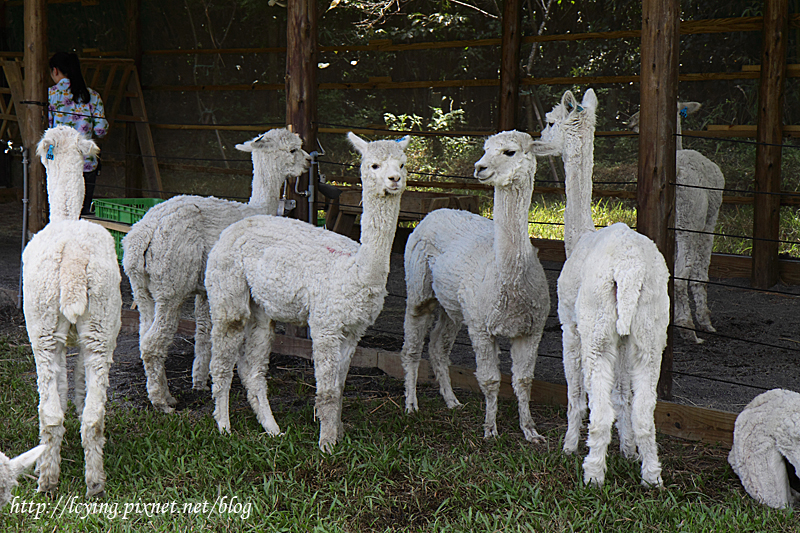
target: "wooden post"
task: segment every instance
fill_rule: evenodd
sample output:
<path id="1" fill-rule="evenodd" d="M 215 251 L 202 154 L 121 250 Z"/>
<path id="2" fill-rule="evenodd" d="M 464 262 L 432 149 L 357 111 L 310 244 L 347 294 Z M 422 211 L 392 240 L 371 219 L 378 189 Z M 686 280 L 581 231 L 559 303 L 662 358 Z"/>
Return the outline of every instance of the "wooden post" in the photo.
<path id="1" fill-rule="evenodd" d="M 671 274 L 674 270 L 674 252 L 675 244 L 674 229 L 676 157 L 676 111 L 678 76 L 679 36 L 679 21 L 680 7 L 679 0 L 643 0 L 642 11 L 640 106 L 639 156 L 637 199 L 637 230 L 651 238 L 663 254 Z M 672 327 L 670 327 L 667 346 L 663 354 L 661 373 L 658 386 L 659 397 L 666 399 L 671 398 L 672 376 Z M 671 278 L 669 285 L 670 301 L 673 301 L 673 286 Z"/>
<path id="2" fill-rule="evenodd" d="M 501 47 L 500 86 L 500 94 L 498 131 L 512 130 L 516 128 L 516 117 L 518 106 L 518 101 L 520 74 L 519 60 L 521 37 L 521 0 L 506 0 L 503 9 Z"/>
<path id="3" fill-rule="evenodd" d="M 35 148 L 44 131 L 47 117 L 47 81 L 50 80 L 48 66 L 46 30 L 47 26 L 46 0 L 24 0 L 24 56 L 23 101 L 30 103 L 21 104 L 18 110 L 24 147 L 29 150 L 30 165 L 29 174 L 29 206 L 28 229 L 29 233 L 36 233 L 47 224 L 48 216 L 45 170 L 35 154 Z"/>
<path id="4" fill-rule="evenodd" d="M 143 176 L 144 170 L 136 125 L 131 122 L 125 122 L 125 129 L 125 193 L 126 197 L 142 197 L 155 196 L 155 194 L 146 194 L 142 193 L 143 185 Z M 141 0 L 126 0 L 127 18 L 127 56 L 134 60 L 139 78 L 141 73 L 142 48 L 141 43 Z M 129 99 L 126 106 L 129 115 L 133 115 Z"/>
<path id="5" fill-rule="evenodd" d="M 317 17 L 315 0 L 288 0 L 287 5 L 287 45 L 286 68 L 286 121 L 291 130 L 302 138 L 304 149 L 309 153 L 317 149 L 317 84 L 316 80 L 317 60 Z M 294 187 L 289 187 L 289 198 L 295 199 L 297 204 L 292 214 L 293 218 L 309 221 L 309 209 L 307 197 L 294 194 Z M 298 190 L 305 191 L 308 187 L 308 173 L 298 178 Z"/>
<path id="6" fill-rule="evenodd" d="M 779 268 L 778 259 L 780 223 L 780 198 L 777 194 L 780 190 L 781 166 L 781 146 L 774 146 L 782 143 L 782 117 L 786 70 L 786 55 L 789 25 L 788 0 L 766 0 L 762 36 L 762 53 L 759 98 L 759 111 L 757 127 L 756 178 L 754 204 L 753 254 L 751 284 L 757 288 L 768 288 L 779 282 Z"/>

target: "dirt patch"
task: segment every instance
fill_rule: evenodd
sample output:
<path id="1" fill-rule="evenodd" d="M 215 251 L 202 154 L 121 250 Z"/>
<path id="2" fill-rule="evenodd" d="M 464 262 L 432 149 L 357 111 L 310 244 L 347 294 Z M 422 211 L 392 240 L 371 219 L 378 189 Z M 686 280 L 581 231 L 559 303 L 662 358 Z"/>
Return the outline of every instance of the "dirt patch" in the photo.
<path id="1" fill-rule="evenodd" d="M 800 287 L 780 285 L 773 288 L 773 293 L 749 290 L 749 281 L 744 279 L 713 279 L 708 291 L 713 322 L 719 334 L 701 334 L 705 344 L 695 345 L 676 337 L 674 347 L 674 402 L 738 412 L 755 396 L 765 390 L 778 387 L 800 391 Z M 20 203 L 7 203 L 0 206 L 0 335 L 8 335 L 20 342 L 26 342 L 23 313 L 16 307 L 19 279 L 22 210 Z M 362 340 L 361 345 L 398 352 L 402 345 L 405 286 L 402 255 L 393 254 L 387 287 L 389 292 L 382 313 Z M 145 408 L 149 407 L 145 387 L 145 376 L 138 355 L 138 335 L 120 334 L 111 373 L 110 399 Z M 178 409 L 190 409 L 204 413 L 214 411 L 209 391 L 192 391 L 191 373 L 193 346 L 191 338 L 176 336 L 166 366 L 171 392 L 179 402 Z M 561 267 L 559 263 L 543 262 L 551 289 L 552 308 L 540 346 L 536 378 L 553 383 L 564 383 L 561 355 L 561 332 L 556 312 L 556 281 Z M 374 369 L 351 369 L 347 387 L 374 387 L 402 398 L 402 384 Z M 453 364 L 474 369 L 474 356 L 466 331 L 462 328 L 451 356 Z M 269 372 L 276 373 L 309 366 L 310 362 L 291 357 L 273 356 Z M 503 373 L 511 373 L 507 341 L 502 341 L 501 365 Z M 123 273 L 122 293 L 126 308 L 131 302 L 130 287 Z M 192 318 L 192 302 L 187 302 L 183 310 L 184 318 Z M 308 385 L 313 387 L 313 372 Z M 365 382 L 356 376 L 368 376 Z"/>

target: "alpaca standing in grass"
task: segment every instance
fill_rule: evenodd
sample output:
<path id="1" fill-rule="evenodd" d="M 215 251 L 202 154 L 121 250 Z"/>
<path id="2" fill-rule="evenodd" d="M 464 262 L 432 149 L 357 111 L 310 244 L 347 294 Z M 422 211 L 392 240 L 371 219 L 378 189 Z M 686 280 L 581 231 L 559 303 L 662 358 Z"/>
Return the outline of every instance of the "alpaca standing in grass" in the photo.
<path id="1" fill-rule="evenodd" d="M 77 339 L 80 349 L 74 372 L 74 402 L 81 421 L 81 435 L 85 456 L 85 474 L 88 497 L 103 494 L 106 479 L 103 464 L 105 402 L 109 371 L 121 322 L 120 272 L 112 236 L 101 226 L 79 219 L 84 196 L 83 163 L 85 155 L 97 153 L 97 146 L 70 127 L 60 126 L 46 131 L 36 150 L 46 169 L 50 222 L 34 236 L 23 252 L 23 296 L 25 321 L 36 363 L 39 395 L 40 442 L 47 447 L 38 460 L 39 492 L 53 491 L 58 485 L 68 388 L 66 358 L 66 341 Z"/>
<path id="2" fill-rule="evenodd" d="M 17 479 L 20 475 L 33 464 L 45 449 L 45 445 L 40 445 L 12 459 L 10 459 L 0 451 L 0 509 L 12 500 L 12 489 L 18 485 Z"/>
<path id="3" fill-rule="evenodd" d="M 679 327 L 678 332 L 685 339 L 699 344 L 704 341 L 695 335 L 688 292 L 690 286 L 695 304 L 695 315 L 700 328 L 708 332 L 716 331 L 712 325 L 707 300 L 707 283 L 715 230 L 726 179 L 718 166 L 697 151 L 682 148 L 681 119 L 701 108 L 698 102 L 677 102 L 676 175 L 676 247 L 674 284 L 675 310 L 674 324 Z M 627 126 L 638 133 L 639 116 L 638 112 L 630 118 Z"/>
<path id="4" fill-rule="evenodd" d="M 406 186 L 405 150 L 410 140 L 366 142 L 350 132 L 347 137 L 361 155 L 362 207 L 360 245 L 346 237 L 296 220 L 267 216 L 250 217 L 225 229 L 209 255 L 206 280 L 212 319 L 212 394 L 216 403 L 215 418 L 221 431 L 230 432 L 229 395 L 234 365 L 239 361 L 239 371 L 251 405 L 266 433 L 279 436 L 280 430 L 272 414 L 267 395 L 266 374 L 277 321 L 301 325 L 308 324 L 313 343 L 313 356 L 317 389 L 315 412 L 320 421 L 319 448 L 328 452 L 343 435 L 341 417 L 343 389 L 351 358 L 360 339 L 382 310 L 390 264 L 390 254 L 399 215 L 401 194 Z M 239 358 L 244 344 L 244 358 Z"/>
<path id="5" fill-rule="evenodd" d="M 465 211 L 441 209 L 429 213 L 408 238 L 405 253 L 407 300 L 404 328 L 405 340 L 401 355 L 405 372 L 406 412 L 418 411 L 416 388 L 419 364 L 426 335 L 437 313 L 438 319 L 430 334 L 429 353 L 431 364 L 448 408 L 461 406 L 453 393 L 449 373 L 449 354 L 462 323 L 466 323 L 476 357 L 476 375 L 486 402 L 484 437 L 497 436 L 496 416 L 500 379 L 498 336 L 511 338 L 512 384 L 518 399 L 520 426 L 528 441 L 542 441 L 530 413 L 530 392 L 539 345 L 550 305 L 547 280 L 528 233 L 528 216 L 536 168 L 533 141 L 528 134 L 509 130 L 490 137 L 484 144 L 485 155 L 475 164 L 475 176 L 481 183 L 494 185 L 494 221 Z"/>
<path id="6" fill-rule="evenodd" d="M 736 418 L 732 447 L 727 460 L 740 479 L 745 489 L 755 500 L 774 508 L 787 508 L 800 499 L 800 480 L 797 475 L 800 471 L 800 396 L 797 392 L 781 389 L 773 389 L 754 398 Z"/>
<path id="7" fill-rule="evenodd" d="M 550 146 L 553 155 L 562 154 L 566 178 L 565 243 L 567 258 L 558 280 L 558 311 L 563 333 L 563 361 L 568 390 L 568 426 L 563 448 L 566 453 L 576 453 L 588 394 L 589 419 L 588 454 L 583 464 L 585 484 L 602 485 L 605 479 L 607 450 L 615 417 L 620 436 L 620 449 L 627 458 L 639 456 L 642 462 L 642 484 L 662 487 L 661 468 L 658 458 L 653 414 L 656 404 L 656 388 L 669 320 L 668 271 L 664 258 L 650 239 L 620 223 L 595 231 L 591 215 L 593 148 L 597 100 L 593 89 L 588 89 L 580 105 L 569 90 L 564 94 L 561 101 L 547 116 L 548 125 L 542 133 L 542 144 Z"/>
<path id="8" fill-rule="evenodd" d="M 235 222 L 251 216 L 277 213 L 281 187 L 286 179 L 299 176 L 308 166 L 311 157 L 302 150 L 301 138 L 285 129 L 273 129 L 243 144 L 236 145 L 237 150 L 252 153 L 253 173 L 251 198 L 248 204 L 210 197 L 178 196 L 149 209 L 143 218 L 135 224 L 122 242 L 124 251 L 123 266 L 130 280 L 135 303 L 140 313 L 140 352 L 147 377 L 147 389 L 151 403 L 163 412 L 171 413 L 177 402 L 170 394 L 165 371 L 167 352 L 177 330 L 181 306 L 190 295 L 195 294 L 195 355 L 193 367 L 193 388 L 199 390 L 207 388 L 208 368 L 211 355 L 210 331 L 211 323 L 204 281 L 207 256 L 223 230 Z"/>

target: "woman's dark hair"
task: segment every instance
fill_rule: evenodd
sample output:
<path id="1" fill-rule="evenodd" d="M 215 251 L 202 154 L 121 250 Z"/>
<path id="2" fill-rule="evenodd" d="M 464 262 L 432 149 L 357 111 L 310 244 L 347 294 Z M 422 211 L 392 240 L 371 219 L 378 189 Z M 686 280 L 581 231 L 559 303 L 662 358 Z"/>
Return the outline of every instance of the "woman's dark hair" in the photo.
<path id="1" fill-rule="evenodd" d="M 50 69 L 57 68 L 70 80 L 70 89 L 73 96 L 73 100 L 77 103 L 88 103 L 90 100 L 90 95 L 84 79 L 81 72 L 79 59 L 75 53 L 57 52 L 50 58 L 49 63 Z"/>

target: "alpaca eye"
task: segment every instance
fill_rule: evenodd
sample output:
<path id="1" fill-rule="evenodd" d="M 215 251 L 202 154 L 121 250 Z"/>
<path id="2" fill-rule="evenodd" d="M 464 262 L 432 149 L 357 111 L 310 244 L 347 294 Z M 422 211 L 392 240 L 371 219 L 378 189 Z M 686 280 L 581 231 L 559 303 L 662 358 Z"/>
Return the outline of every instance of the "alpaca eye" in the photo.
<path id="1" fill-rule="evenodd" d="M 405 164 L 401 164 L 400 167 L 401 169 L 404 168 Z"/>
<path id="2" fill-rule="evenodd" d="M 374 162 L 371 166 L 372 169 L 377 169 L 379 168 L 379 164 L 375 163 Z"/>
<path id="3" fill-rule="evenodd" d="M 515 155 L 516 151 L 510 150 L 506 150 L 503 152 L 505 156 L 512 157 Z"/>
<path id="4" fill-rule="evenodd" d="M 290 152 L 291 154 L 295 154 L 297 151 L 296 149 L 292 149 Z"/>

